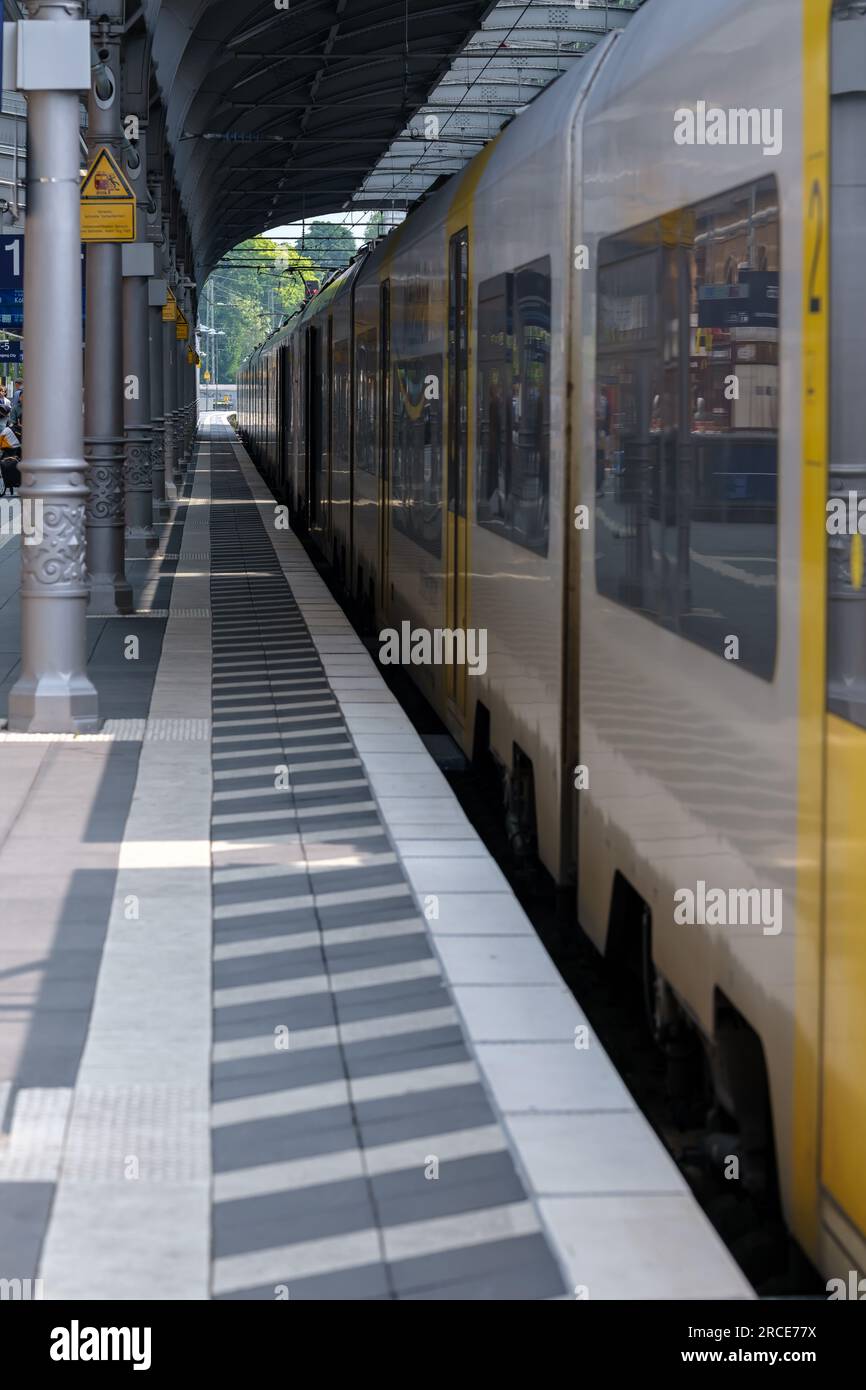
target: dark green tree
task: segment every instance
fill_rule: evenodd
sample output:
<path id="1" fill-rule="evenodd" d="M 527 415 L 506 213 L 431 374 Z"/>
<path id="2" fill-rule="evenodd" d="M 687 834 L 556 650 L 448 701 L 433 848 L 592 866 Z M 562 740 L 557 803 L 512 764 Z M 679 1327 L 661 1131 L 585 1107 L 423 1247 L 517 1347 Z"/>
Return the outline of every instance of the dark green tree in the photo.
<path id="1" fill-rule="evenodd" d="M 207 327 L 211 326 L 211 293 L 213 297 L 213 325 L 218 334 L 201 333 L 203 366 L 211 370 L 212 381 L 229 382 L 236 380 L 238 366 L 245 356 L 290 314 L 305 303 L 304 281 L 317 278 L 311 262 L 286 243 L 279 244 L 266 237 L 257 237 L 240 244 L 219 263 L 206 285 L 199 307 L 199 321 Z"/>
<path id="2" fill-rule="evenodd" d="M 306 227 L 303 236 L 295 241 L 296 248 L 312 261 L 318 279 L 322 283 L 333 271 L 345 267 L 355 254 L 357 248 L 352 229 L 345 223 L 315 220 Z"/>

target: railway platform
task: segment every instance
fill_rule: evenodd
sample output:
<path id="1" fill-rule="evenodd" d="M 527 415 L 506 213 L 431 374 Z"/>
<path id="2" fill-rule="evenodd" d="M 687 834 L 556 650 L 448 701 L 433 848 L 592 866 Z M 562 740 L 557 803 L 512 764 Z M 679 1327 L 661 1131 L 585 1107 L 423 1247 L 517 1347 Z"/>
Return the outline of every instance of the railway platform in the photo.
<path id="1" fill-rule="evenodd" d="M 175 498 L 154 558 L 134 562 L 135 614 L 89 621 L 93 672 L 106 722 L 98 735 L 0 735 L 0 865 L 4 926 L 0 968 L 0 1280 L 37 1280 L 44 1299 L 751 1299 L 752 1291 L 634 1102 L 431 756 L 293 533 L 274 528 L 274 500 L 222 416 L 204 416 L 186 496 Z M 4 693 L 15 678 L 15 538 L 0 551 L 0 676 Z"/>

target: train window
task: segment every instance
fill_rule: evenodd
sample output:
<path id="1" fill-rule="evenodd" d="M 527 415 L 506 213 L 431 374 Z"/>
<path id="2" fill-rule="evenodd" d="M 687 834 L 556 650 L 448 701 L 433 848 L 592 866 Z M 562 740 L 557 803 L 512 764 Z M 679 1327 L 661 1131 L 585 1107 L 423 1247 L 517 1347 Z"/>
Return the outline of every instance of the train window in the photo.
<path id="1" fill-rule="evenodd" d="M 777 579 L 779 224 L 777 183 L 770 177 L 661 218 L 634 231 L 603 240 L 599 245 L 596 410 L 596 576 L 598 591 L 720 655 L 736 651 L 741 666 L 770 681 L 775 668 Z"/>
<path id="2" fill-rule="evenodd" d="M 479 288 L 478 321 L 478 367 L 476 457 L 476 515 L 478 524 L 540 554 L 547 554 L 549 531 L 549 447 L 550 419 L 551 301 L 550 258 L 545 258 L 530 265 L 484 282 Z"/>
<path id="3" fill-rule="evenodd" d="M 439 354 L 395 361 L 393 368 L 392 502 L 394 524 L 415 542 L 436 555 L 440 554 L 441 532 L 441 486 L 442 424 L 441 403 L 437 396 L 431 397 L 428 384 L 431 378 L 441 379 L 442 360 Z"/>
<path id="4" fill-rule="evenodd" d="M 379 443 L 378 405 L 379 389 L 379 349 L 376 328 L 370 327 L 359 332 L 356 337 L 355 354 L 356 382 L 356 406 L 355 463 L 359 469 L 373 476 L 378 475 Z"/>
<path id="5" fill-rule="evenodd" d="M 392 420 L 390 489 L 393 526 L 434 556 L 441 554 L 443 425 L 441 393 L 443 355 L 435 350 L 436 330 L 429 285 L 422 280 L 394 285 L 391 350 L 391 404 Z"/>

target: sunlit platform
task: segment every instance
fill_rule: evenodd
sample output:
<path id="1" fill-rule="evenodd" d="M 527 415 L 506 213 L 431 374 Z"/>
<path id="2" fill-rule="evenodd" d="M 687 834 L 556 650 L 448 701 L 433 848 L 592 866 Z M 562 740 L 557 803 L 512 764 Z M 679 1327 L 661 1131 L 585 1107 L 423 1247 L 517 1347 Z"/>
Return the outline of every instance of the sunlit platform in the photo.
<path id="1" fill-rule="evenodd" d="M 106 720 L 101 733 L 76 739 L 0 734 L 2 921 L 0 941 L 0 1279 L 39 1280 L 44 1299 L 540 1299 L 751 1298 L 751 1290 L 628 1093 L 442 774 L 294 535 L 274 526 L 274 500 L 221 416 L 204 416 L 186 496 L 175 499 L 154 559 L 135 562 L 136 614 L 92 623 L 92 666 Z M 0 633 L 7 690 L 16 669 L 16 537 L 0 550 Z"/>

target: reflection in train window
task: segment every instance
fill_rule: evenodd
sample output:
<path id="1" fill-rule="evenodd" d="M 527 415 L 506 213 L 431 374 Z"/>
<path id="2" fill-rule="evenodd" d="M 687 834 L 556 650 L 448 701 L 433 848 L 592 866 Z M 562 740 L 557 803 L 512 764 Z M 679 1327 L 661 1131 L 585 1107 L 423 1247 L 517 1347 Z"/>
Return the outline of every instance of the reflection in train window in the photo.
<path id="1" fill-rule="evenodd" d="M 393 402 L 393 428 L 391 462 L 392 519 L 395 527 L 425 549 L 438 556 L 441 548 L 442 504 L 442 413 L 438 384 L 442 376 L 442 354 L 394 360 L 392 380 Z"/>
<path id="2" fill-rule="evenodd" d="M 355 410 L 356 422 L 355 445 L 355 464 L 361 470 L 374 476 L 378 473 L 379 445 L 378 397 L 379 393 L 379 350 L 378 337 L 375 328 L 367 328 L 358 332 L 355 345 L 356 397 Z"/>
<path id="3" fill-rule="evenodd" d="M 478 327 L 476 461 L 476 514 L 478 524 L 538 553 L 547 554 L 549 531 L 549 472 L 551 301 L 550 258 L 545 258 L 521 269 L 486 281 L 479 288 Z"/>
<path id="4" fill-rule="evenodd" d="M 596 577 L 599 592 L 640 612 L 682 636 L 723 656 L 731 636 L 738 638 L 740 665 L 770 681 L 775 667 L 777 578 L 779 223 L 776 181 L 770 177 L 599 243 L 596 424 Z"/>

